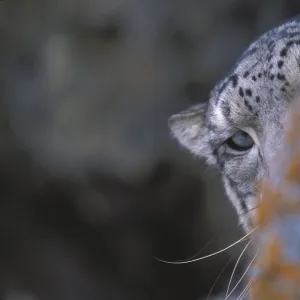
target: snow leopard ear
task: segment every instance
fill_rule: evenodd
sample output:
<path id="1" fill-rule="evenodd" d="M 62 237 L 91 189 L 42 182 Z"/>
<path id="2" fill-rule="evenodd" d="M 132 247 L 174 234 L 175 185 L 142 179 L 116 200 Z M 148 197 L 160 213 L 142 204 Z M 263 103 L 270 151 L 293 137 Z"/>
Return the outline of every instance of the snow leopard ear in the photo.
<path id="1" fill-rule="evenodd" d="M 207 127 L 205 123 L 205 115 L 208 103 L 204 103 L 192 107 L 189 109 L 181 112 L 177 114 L 171 116 L 168 123 L 172 134 L 179 142 L 183 146 L 193 153 L 197 155 L 197 156 L 208 157 L 211 153 L 208 140 L 208 131 Z"/>

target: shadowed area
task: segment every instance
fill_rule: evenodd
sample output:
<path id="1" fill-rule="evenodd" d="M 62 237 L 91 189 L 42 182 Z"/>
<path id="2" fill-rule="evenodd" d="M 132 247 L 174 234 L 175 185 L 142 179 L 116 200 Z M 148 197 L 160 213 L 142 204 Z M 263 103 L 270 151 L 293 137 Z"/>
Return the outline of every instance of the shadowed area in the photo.
<path id="1" fill-rule="evenodd" d="M 195 263 L 178 266 L 156 261 L 153 256 L 170 261 L 203 256 L 221 249 L 239 239 L 240 230 L 233 210 L 225 198 L 218 174 L 207 170 L 203 163 L 188 155 L 171 137 L 167 124 L 170 115 L 193 104 L 205 102 L 212 87 L 230 68 L 240 53 L 255 37 L 285 18 L 300 11 L 298 1 L 268 0 L 264 1 L 212 0 L 163 1 L 153 0 L 6 0 L 0 2 L 0 54 L 0 241 L 0 300 L 62 300 L 109 299 L 114 300 L 205 299 L 211 291 L 209 299 L 225 293 L 236 260 L 244 244 L 223 253 Z M 240 277 L 243 261 L 237 267 L 231 288 Z M 227 262 L 229 266 L 220 274 Z"/>

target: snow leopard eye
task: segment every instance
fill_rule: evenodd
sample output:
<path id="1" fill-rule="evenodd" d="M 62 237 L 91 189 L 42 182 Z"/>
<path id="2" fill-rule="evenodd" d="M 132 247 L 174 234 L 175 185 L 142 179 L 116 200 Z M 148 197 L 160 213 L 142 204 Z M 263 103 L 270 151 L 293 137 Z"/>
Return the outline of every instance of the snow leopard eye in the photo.
<path id="1" fill-rule="evenodd" d="M 243 131 L 239 131 L 232 136 L 225 142 L 227 147 L 237 152 L 243 152 L 247 151 L 252 148 L 252 147 L 254 144 L 254 142 L 251 136 L 247 133 Z"/>

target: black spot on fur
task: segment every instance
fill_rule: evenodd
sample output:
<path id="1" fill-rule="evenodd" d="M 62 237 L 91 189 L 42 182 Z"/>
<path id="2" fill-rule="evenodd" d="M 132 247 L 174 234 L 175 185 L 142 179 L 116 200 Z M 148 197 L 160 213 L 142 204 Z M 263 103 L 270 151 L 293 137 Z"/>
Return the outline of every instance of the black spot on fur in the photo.
<path id="1" fill-rule="evenodd" d="M 247 205 L 246 204 L 244 200 L 243 199 L 245 198 L 240 198 L 241 200 L 240 201 L 242 209 L 245 213 L 248 211 Z"/>
<path id="2" fill-rule="evenodd" d="M 246 78 L 250 75 L 249 71 L 246 71 L 243 76 L 245 78 Z"/>
<path id="3" fill-rule="evenodd" d="M 249 102 L 248 100 L 244 100 L 244 102 L 247 108 L 252 112 L 253 111 L 253 107 L 252 106 Z"/>
<path id="4" fill-rule="evenodd" d="M 282 92 L 286 92 L 286 88 L 284 87 L 282 87 L 281 90 Z"/>
<path id="5" fill-rule="evenodd" d="M 210 143 L 211 148 L 213 148 L 212 154 L 214 155 L 212 156 L 217 156 L 218 153 L 217 148 L 214 148 L 212 143 L 211 145 Z"/>
<path id="6" fill-rule="evenodd" d="M 270 64 L 269 67 L 270 70 L 273 69 L 273 64 Z"/>
<path id="7" fill-rule="evenodd" d="M 222 170 L 224 167 L 225 161 L 220 158 L 217 160 L 217 163 Z"/>
<path id="8" fill-rule="evenodd" d="M 256 96 L 255 101 L 258 103 L 260 103 L 260 97 L 258 96 Z"/>
<path id="9" fill-rule="evenodd" d="M 255 75 L 253 75 L 252 78 L 252 80 L 256 82 L 257 79 Z"/>
<path id="10" fill-rule="evenodd" d="M 277 76 L 278 80 L 284 81 L 286 79 L 284 74 L 280 73 L 278 73 Z"/>
<path id="11" fill-rule="evenodd" d="M 246 89 L 245 91 L 246 95 L 251 97 L 252 95 L 252 90 L 250 89 Z"/>
<path id="12" fill-rule="evenodd" d="M 261 78 L 262 76 L 262 74 L 260 73 L 258 73 L 258 78 Z"/>
<path id="13" fill-rule="evenodd" d="M 222 109 L 223 109 L 223 113 L 225 117 L 229 117 L 231 112 L 230 105 L 229 107 L 228 103 L 225 104 L 224 102 Z"/>
<path id="14" fill-rule="evenodd" d="M 239 89 L 239 95 L 242 97 L 244 97 L 244 92 L 241 86 Z"/>
<path id="15" fill-rule="evenodd" d="M 229 80 L 232 82 L 232 87 L 235 88 L 237 86 L 238 82 L 238 78 L 237 74 L 233 74 L 235 75 L 230 76 Z"/>
<path id="16" fill-rule="evenodd" d="M 275 77 L 273 73 L 270 77 L 271 80 L 274 80 L 274 76 Z"/>
<path id="17" fill-rule="evenodd" d="M 280 52 L 280 56 L 283 57 L 285 57 L 287 55 L 287 51 L 288 49 L 287 48 L 283 48 Z"/>
<path id="18" fill-rule="evenodd" d="M 286 43 L 286 45 L 288 48 L 291 47 L 294 43 L 294 41 L 290 41 Z"/>
<path id="19" fill-rule="evenodd" d="M 259 115 L 257 111 L 255 113 L 256 118 L 257 117 L 259 116 Z"/>
<path id="20" fill-rule="evenodd" d="M 283 60 L 279 60 L 277 63 L 278 68 L 281 69 L 284 63 Z"/>

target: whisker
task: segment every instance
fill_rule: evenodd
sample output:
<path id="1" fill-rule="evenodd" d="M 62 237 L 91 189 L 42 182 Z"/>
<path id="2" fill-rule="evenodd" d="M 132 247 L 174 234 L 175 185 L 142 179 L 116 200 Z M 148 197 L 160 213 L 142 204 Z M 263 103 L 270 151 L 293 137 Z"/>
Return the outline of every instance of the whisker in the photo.
<path id="1" fill-rule="evenodd" d="M 250 268 L 252 264 L 256 258 L 258 254 L 258 251 L 250 262 L 248 266 L 243 274 L 237 283 L 231 291 L 225 298 L 224 300 L 227 300 L 232 294 L 243 279 Z"/>
<path id="2" fill-rule="evenodd" d="M 156 257 L 152 257 L 158 261 L 169 264 L 175 264 L 175 265 L 191 263 L 199 261 L 213 256 L 221 253 L 231 248 L 241 242 L 245 240 L 245 238 L 252 234 L 256 229 L 257 228 L 254 228 L 244 236 L 235 242 L 228 246 L 220 250 L 205 256 L 198 258 L 190 260 L 184 261 L 168 261 L 160 259 Z"/>
<path id="3" fill-rule="evenodd" d="M 243 297 L 243 298 L 240 299 L 242 300 L 247 299 L 247 298 L 250 294 L 250 289 L 251 285 L 250 285 L 247 291 Z M 249 299 L 249 298 L 248 297 L 248 299 Z"/>
<path id="4" fill-rule="evenodd" d="M 193 255 L 187 258 L 182 260 L 178 260 L 177 262 L 179 262 L 193 259 L 194 258 L 200 254 L 211 244 L 212 244 L 212 242 L 216 239 L 214 238 L 212 239 L 207 243 L 206 244 L 202 249 Z"/>
<path id="5" fill-rule="evenodd" d="M 250 289 L 252 282 L 253 281 L 249 281 L 249 282 L 241 293 L 239 297 L 238 296 L 237 300 L 241 300 L 246 298 Z"/>
<path id="6" fill-rule="evenodd" d="M 206 300 L 208 300 L 213 290 L 219 279 L 224 272 L 227 267 L 232 260 L 233 257 L 231 256 L 225 265 L 222 269 L 217 277 L 214 282 L 206 298 Z"/>
<path id="7" fill-rule="evenodd" d="M 231 283 L 233 279 L 233 277 L 234 275 L 239 262 L 240 261 L 242 256 L 252 241 L 252 239 L 251 239 L 244 248 L 237 260 L 237 261 L 232 272 L 229 282 L 226 294 L 226 296 L 228 295 Z"/>

